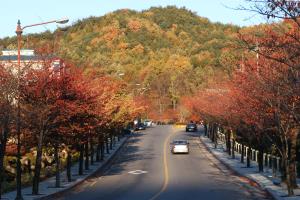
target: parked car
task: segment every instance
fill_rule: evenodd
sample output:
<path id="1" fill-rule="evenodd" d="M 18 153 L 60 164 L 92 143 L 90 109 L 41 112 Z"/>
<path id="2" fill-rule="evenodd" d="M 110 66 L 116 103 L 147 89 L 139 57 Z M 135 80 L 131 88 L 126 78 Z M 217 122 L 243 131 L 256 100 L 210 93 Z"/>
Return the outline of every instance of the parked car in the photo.
<path id="1" fill-rule="evenodd" d="M 144 124 L 146 127 L 151 127 L 152 125 L 152 121 L 150 120 L 146 120 L 145 119 Z"/>
<path id="2" fill-rule="evenodd" d="M 188 123 L 186 126 L 186 132 L 196 132 L 197 131 L 197 127 L 196 123 Z"/>
<path id="3" fill-rule="evenodd" d="M 146 128 L 146 126 L 142 123 L 141 123 L 137 125 L 135 129 L 136 130 L 145 130 Z"/>
<path id="4" fill-rule="evenodd" d="M 189 142 L 186 140 L 174 140 L 171 144 L 171 151 L 173 154 L 180 153 L 187 153 L 188 155 L 189 151 Z"/>

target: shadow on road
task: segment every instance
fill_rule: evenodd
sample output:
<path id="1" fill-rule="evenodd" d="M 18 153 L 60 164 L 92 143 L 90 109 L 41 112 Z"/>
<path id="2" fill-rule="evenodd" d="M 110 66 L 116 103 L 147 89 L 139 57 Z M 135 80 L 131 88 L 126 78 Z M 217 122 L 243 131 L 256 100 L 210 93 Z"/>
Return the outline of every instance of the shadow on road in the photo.
<path id="1" fill-rule="evenodd" d="M 146 150 L 142 150 L 141 148 L 141 144 L 138 144 L 141 142 L 141 138 L 146 134 L 143 132 L 138 132 L 131 135 L 127 142 L 116 156 L 105 169 L 100 172 L 96 174 L 99 176 L 109 176 L 121 174 L 122 172 L 126 170 L 125 167 L 128 163 L 140 160 L 143 160 L 152 159 L 154 155 L 150 152 Z"/>
<path id="2" fill-rule="evenodd" d="M 201 134 L 201 130 L 195 131 L 197 132 L 187 132 L 184 130 L 179 130 L 176 135 L 176 138 L 181 137 L 183 139 L 194 139 L 199 138 L 202 133 Z"/>

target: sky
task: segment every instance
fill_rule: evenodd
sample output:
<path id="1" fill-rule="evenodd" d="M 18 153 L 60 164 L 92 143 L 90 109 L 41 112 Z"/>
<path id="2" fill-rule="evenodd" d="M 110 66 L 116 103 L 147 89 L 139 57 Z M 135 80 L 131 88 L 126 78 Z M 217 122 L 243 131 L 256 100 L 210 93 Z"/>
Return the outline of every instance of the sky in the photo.
<path id="1" fill-rule="evenodd" d="M 66 17 L 70 19 L 68 25 L 71 25 L 79 19 L 86 18 L 90 16 L 101 16 L 119 9 L 127 8 L 141 11 L 151 7 L 160 6 L 164 7 L 170 5 L 175 5 L 178 7 L 185 7 L 190 10 L 197 13 L 199 16 L 206 17 L 213 22 L 230 23 L 242 26 L 252 25 L 266 22 L 266 20 L 260 16 L 248 12 L 231 9 L 232 8 L 236 8 L 245 3 L 244 0 L 108 0 L 29 0 L 6 0 L 1 2 L 0 23 L 0 38 L 10 36 L 14 36 L 17 22 L 20 19 L 22 26 L 59 19 Z M 29 33 L 37 33 L 49 30 L 53 31 L 57 28 L 58 24 L 50 24 L 42 26 L 32 27 L 24 30 L 24 34 Z"/>

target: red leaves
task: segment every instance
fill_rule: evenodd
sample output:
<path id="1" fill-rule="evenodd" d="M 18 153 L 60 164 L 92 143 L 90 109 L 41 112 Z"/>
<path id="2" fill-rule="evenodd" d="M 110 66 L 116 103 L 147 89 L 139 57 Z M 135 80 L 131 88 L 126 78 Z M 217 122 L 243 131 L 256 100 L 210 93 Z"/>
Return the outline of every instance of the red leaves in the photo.
<path id="1" fill-rule="evenodd" d="M 300 89 L 299 72 L 300 50 L 299 46 L 300 42 L 299 28 L 297 24 L 291 21 L 287 21 L 279 27 L 266 27 L 260 37 L 256 37 L 246 34 L 242 36 L 243 41 L 246 42 L 248 47 L 254 46 L 258 47 L 254 55 L 248 52 L 242 61 L 243 69 L 233 73 L 231 80 L 210 85 L 208 89 L 200 91 L 196 96 L 184 100 L 185 105 L 192 113 L 196 111 L 202 117 L 208 121 L 212 121 L 224 124 L 230 124 L 231 127 L 239 127 L 241 122 L 245 123 L 249 126 L 253 126 L 261 130 L 272 128 L 279 123 L 275 116 L 280 116 L 280 123 L 285 127 L 298 125 L 297 116 L 300 111 L 299 99 Z"/>

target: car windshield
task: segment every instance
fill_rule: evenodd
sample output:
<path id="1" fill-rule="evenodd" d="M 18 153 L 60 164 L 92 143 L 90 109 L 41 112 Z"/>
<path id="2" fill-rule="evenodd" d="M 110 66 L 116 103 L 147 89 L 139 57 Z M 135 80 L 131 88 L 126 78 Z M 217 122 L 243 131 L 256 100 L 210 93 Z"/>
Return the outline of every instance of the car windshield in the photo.
<path id="1" fill-rule="evenodd" d="M 188 124 L 188 126 L 194 127 L 196 125 L 194 124 Z"/>
<path id="2" fill-rule="evenodd" d="M 187 141 L 173 141 L 173 144 L 176 145 L 183 145 L 187 144 Z"/>

